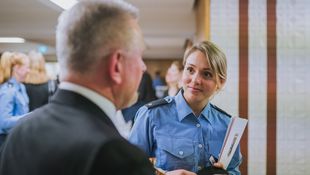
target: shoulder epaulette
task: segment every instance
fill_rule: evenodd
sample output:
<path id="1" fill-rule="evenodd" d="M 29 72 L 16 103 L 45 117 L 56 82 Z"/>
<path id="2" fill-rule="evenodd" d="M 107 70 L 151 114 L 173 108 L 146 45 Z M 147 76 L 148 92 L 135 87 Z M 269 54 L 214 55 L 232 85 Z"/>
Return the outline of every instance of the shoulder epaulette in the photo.
<path id="1" fill-rule="evenodd" d="M 211 106 L 220 112 L 226 115 L 231 118 L 232 116 L 225 111 L 213 104 L 210 104 Z"/>
<path id="2" fill-rule="evenodd" d="M 10 88 L 13 87 L 13 83 L 9 82 L 8 81 L 8 85 L 6 85 Z"/>
<path id="3" fill-rule="evenodd" d="M 7 82 L 7 83 L 2 85 L 2 87 L 7 88 L 12 88 L 13 87 L 13 83 L 9 82 Z"/>
<path id="4" fill-rule="evenodd" d="M 148 109 L 163 105 L 170 103 L 171 102 L 166 99 L 164 97 L 163 99 L 159 99 L 148 103 L 145 105 Z"/>

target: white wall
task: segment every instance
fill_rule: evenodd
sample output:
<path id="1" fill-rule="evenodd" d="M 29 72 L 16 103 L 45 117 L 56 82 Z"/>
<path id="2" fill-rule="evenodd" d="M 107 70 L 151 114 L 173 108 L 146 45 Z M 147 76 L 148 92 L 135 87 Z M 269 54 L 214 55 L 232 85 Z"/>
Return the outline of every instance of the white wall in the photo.
<path id="1" fill-rule="evenodd" d="M 299 175 L 310 174 L 310 148 L 310 77 L 308 71 L 310 64 L 310 1 L 306 0 L 282 0 L 277 2 L 276 12 L 277 22 L 277 174 L 286 175 Z M 268 157 L 266 156 L 267 112 L 267 41 L 266 0 L 249 0 L 249 104 L 248 147 L 249 151 L 248 158 L 248 175 L 262 175 L 266 174 L 266 166 L 268 162 Z M 215 0 L 211 2 L 211 40 L 217 44 L 224 50 L 228 59 L 228 79 L 225 90 L 212 101 L 228 112 L 234 115 L 238 115 L 238 79 L 239 65 L 238 61 L 239 13 L 238 1 Z"/>
<path id="2" fill-rule="evenodd" d="M 310 28 L 310 1 L 306 0 L 300 0 L 296 1 L 290 0 L 280 0 L 277 5 L 277 35 L 277 56 L 278 62 L 277 77 L 278 91 L 277 98 L 278 102 L 277 107 L 278 122 L 277 133 L 277 163 L 278 161 L 277 170 L 278 174 L 299 175 L 310 174 L 310 169 L 309 165 L 310 161 L 310 105 L 309 101 L 310 95 L 310 77 L 308 72 L 310 65 L 310 40 L 309 36 Z"/>

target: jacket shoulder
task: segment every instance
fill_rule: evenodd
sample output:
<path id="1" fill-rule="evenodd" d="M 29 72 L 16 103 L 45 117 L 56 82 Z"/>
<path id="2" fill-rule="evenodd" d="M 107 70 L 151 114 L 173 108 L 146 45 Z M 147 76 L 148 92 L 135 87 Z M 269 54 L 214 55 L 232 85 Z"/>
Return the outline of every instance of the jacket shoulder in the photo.
<path id="1" fill-rule="evenodd" d="M 230 118 L 232 117 L 232 116 L 222 109 L 213 104 L 210 104 L 212 108 L 213 108 L 219 112 Z"/>
<path id="2" fill-rule="evenodd" d="M 145 106 L 149 109 L 157 107 L 168 104 L 172 101 L 171 97 L 168 97 L 160 99 L 147 103 Z"/>
<path id="3" fill-rule="evenodd" d="M 14 84 L 10 82 L 7 82 L 5 83 L 1 85 L 0 84 L 0 88 L 7 89 L 9 89 L 14 87 Z"/>
<path id="4" fill-rule="evenodd" d="M 0 86 L 0 94 L 3 94 L 1 95 L 6 94 L 8 96 L 13 95 L 15 92 L 15 88 L 13 83 L 7 82 L 3 84 Z"/>

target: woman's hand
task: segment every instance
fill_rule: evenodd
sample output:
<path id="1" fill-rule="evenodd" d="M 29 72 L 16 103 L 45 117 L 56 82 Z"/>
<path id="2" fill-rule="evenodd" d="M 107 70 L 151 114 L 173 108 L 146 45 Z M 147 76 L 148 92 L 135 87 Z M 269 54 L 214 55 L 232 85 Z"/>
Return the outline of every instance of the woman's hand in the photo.
<path id="1" fill-rule="evenodd" d="M 183 169 L 179 169 L 177 170 L 169 171 L 164 174 L 166 175 L 195 175 L 197 174 Z"/>
<path id="2" fill-rule="evenodd" d="M 220 162 L 217 162 L 213 164 L 213 166 L 219 168 L 224 169 L 224 165 Z"/>

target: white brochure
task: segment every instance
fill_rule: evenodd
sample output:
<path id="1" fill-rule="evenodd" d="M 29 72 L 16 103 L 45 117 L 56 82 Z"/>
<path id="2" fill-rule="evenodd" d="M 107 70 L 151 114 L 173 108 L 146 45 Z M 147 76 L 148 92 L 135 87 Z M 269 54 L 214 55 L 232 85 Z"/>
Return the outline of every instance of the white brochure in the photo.
<path id="1" fill-rule="evenodd" d="M 237 117 L 232 117 L 232 118 L 228 127 L 226 133 L 224 141 L 220 154 L 218 162 L 220 162 L 224 165 L 224 169 L 228 169 L 227 168 L 234 154 L 242 136 L 248 121 L 249 120 Z"/>

